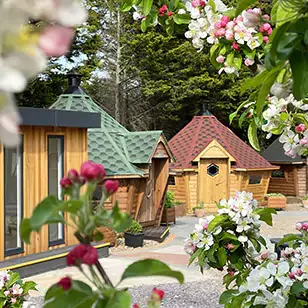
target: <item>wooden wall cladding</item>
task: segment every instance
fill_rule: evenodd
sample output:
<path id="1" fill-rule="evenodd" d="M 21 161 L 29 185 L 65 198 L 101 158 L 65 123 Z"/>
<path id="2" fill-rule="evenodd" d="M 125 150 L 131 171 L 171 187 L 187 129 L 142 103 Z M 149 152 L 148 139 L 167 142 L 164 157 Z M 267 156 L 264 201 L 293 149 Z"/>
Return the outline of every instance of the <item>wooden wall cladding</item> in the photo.
<path id="1" fill-rule="evenodd" d="M 64 171 L 65 173 L 72 168 L 79 170 L 82 163 L 88 159 L 87 130 L 78 128 L 66 128 L 44 127 L 25 126 L 20 128 L 24 138 L 23 169 L 23 193 L 24 217 L 29 217 L 38 203 L 48 195 L 48 180 L 47 141 L 49 135 L 57 135 L 64 136 Z M 31 237 L 31 245 L 24 245 L 24 253 L 4 258 L 4 228 L 0 228 L 0 260 L 15 258 L 21 256 L 37 253 L 61 247 L 75 244 L 77 242 L 74 237 L 73 230 L 69 227 L 65 226 L 65 244 L 60 246 L 48 247 L 48 226 L 42 228 L 39 234 L 34 233 Z M 3 150 L 1 145 L 0 150 L 0 216 L 1 226 L 3 226 L 4 218 L 4 186 L 3 182 L 4 177 Z"/>

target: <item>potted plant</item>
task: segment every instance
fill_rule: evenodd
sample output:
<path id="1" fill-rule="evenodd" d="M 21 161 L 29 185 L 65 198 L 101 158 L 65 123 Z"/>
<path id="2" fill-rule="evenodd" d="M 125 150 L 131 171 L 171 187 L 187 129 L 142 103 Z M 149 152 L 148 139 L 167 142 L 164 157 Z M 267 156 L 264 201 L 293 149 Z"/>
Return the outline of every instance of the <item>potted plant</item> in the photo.
<path id="1" fill-rule="evenodd" d="M 199 218 L 203 217 L 205 214 L 205 210 L 204 206 L 205 208 L 204 202 L 199 202 L 198 206 L 194 207 L 194 214 Z"/>
<path id="2" fill-rule="evenodd" d="M 161 223 L 164 223 L 168 225 L 171 221 L 172 222 L 175 224 L 176 220 L 175 215 L 175 210 L 174 193 L 171 191 L 167 191 L 165 199 L 163 212 L 162 216 Z"/>
<path id="3" fill-rule="evenodd" d="M 180 202 L 175 202 L 175 207 L 174 205 L 175 211 L 175 215 L 176 217 L 180 217 L 185 216 L 186 212 L 185 214 L 185 204 Z"/>
<path id="4" fill-rule="evenodd" d="M 125 244 L 126 246 L 135 248 L 138 247 L 143 247 L 144 235 L 142 227 L 137 221 L 133 220 L 129 227 L 124 234 Z"/>
<path id="5" fill-rule="evenodd" d="M 303 204 L 304 208 L 308 208 L 308 195 L 305 195 L 302 199 Z"/>
<path id="6" fill-rule="evenodd" d="M 263 203 L 264 207 L 278 209 L 287 207 L 286 206 L 286 198 L 283 194 L 277 193 L 270 193 L 265 195 L 264 200 L 265 202 Z"/>

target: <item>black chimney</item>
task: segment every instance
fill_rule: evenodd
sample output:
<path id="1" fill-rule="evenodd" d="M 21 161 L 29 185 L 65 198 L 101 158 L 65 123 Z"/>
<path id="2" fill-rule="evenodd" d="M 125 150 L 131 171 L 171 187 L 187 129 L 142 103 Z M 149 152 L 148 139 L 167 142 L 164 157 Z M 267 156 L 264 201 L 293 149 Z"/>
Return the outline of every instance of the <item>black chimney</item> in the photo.
<path id="1" fill-rule="evenodd" d="M 82 75 L 75 70 L 71 70 L 67 75 L 68 81 L 68 87 L 64 92 L 64 94 L 85 94 L 84 90 L 80 87 Z"/>
<path id="2" fill-rule="evenodd" d="M 206 105 L 208 104 L 203 103 L 202 106 L 202 116 L 212 116 L 212 115 L 209 110 L 208 110 Z"/>

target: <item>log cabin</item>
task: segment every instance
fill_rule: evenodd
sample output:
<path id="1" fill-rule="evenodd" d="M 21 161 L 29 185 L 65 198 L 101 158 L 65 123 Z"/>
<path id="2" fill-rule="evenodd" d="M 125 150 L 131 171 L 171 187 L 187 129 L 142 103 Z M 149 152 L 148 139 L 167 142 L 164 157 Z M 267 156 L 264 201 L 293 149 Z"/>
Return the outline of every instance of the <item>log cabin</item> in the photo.
<path id="1" fill-rule="evenodd" d="M 219 121 L 208 110 L 201 116 L 196 116 L 179 132 L 169 141 L 170 147 L 175 156 L 176 162 L 171 164 L 171 169 L 168 189 L 174 192 L 176 201 L 185 204 L 187 213 L 192 212 L 193 208 L 202 202 L 205 206 L 206 212 L 213 213 L 217 212 L 216 202 L 222 199 L 226 199 L 234 195 L 236 191 L 244 191 L 252 192 L 257 200 L 262 200 L 267 191 L 272 170 L 278 169 L 278 167 L 272 165 Z"/>
<path id="2" fill-rule="evenodd" d="M 165 230 L 160 228 L 160 224 L 163 208 L 165 194 L 167 190 L 169 173 L 169 162 L 174 161 L 173 156 L 166 139 L 162 131 L 151 131 L 133 132 L 129 131 L 114 119 L 80 87 L 81 79 L 81 75 L 75 72 L 68 73 L 68 87 L 58 99 L 50 108 L 58 110 L 69 110 L 81 112 L 90 112 L 99 113 L 101 117 L 101 127 L 88 129 L 88 155 L 89 159 L 104 166 L 107 173 L 107 178 L 116 179 L 121 183 L 118 192 L 111 199 L 106 202 L 106 207 L 110 209 L 117 199 L 121 210 L 126 211 L 135 219 L 145 227 L 157 227 L 161 233 L 165 233 Z M 110 230 L 104 229 L 105 241 L 115 243 L 115 236 Z M 100 199 L 101 191 L 100 187 L 96 192 L 97 199 Z"/>
<path id="3" fill-rule="evenodd" d="M 47 195 L 57 195 L 61 200 L 61 190 L 59 181 L 69 169 L 74 168 L 79 169 L 81 164 L 88 159 L 88 143 L 87 130 L 101 127 L 100 113 L 85 113 L 61 110 L 63 111 L 34 108 L 19 108 L 22 121 L 20 128 L 22 136 L 22 144 L 17 148 L 7 148 L 0 144 L 0 219 L 1 223 L 0 236 L 0 268 L 13 269 L 19 268 L 22 275 L 38 273 L 46 267 L 46 259 L 51 260 L 57 268 L 59 263 L 65 264 L 63 257 L 70 247 L 77 243 L 72 230 L 68 225 L 54 224 L 43 227 L 40 233 L 33 234 L 31 238 L 31 245 L 25 245 L 20 238 L 20 224 L 22 219 L 31 216 L 34 209 Z M 47 266 L 53 268 L 52 263 Z"/>
<path id="4" fill-rule="evenodd" d="M 274 170 L 271 175 L 268 192 L 271 193 L 280 193 L 286 196 L 302 197 L 308 194 L 308 183 L 307 179 L 308 177 L 307 162 L 307 158 L 302 157 L 298 154 L 294 159 L 284 154 L 283 145 L 279 141 L 278 137 L 269 147 L 262 152 L 262 156 L 274 165 L 281 168 L 278 170 Z"/>

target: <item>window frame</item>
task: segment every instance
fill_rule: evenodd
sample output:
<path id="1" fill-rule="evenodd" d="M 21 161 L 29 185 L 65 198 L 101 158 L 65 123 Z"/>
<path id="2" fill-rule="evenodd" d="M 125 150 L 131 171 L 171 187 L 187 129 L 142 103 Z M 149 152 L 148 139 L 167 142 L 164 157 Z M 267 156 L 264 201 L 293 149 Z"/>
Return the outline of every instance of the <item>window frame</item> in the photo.
<path id="1" fill-rule="evenodd" d="M 47 179 L 48 195 L 50 195 L 49 186 L 50 188 L 49 177 L 50 162 L 49 159 L 49 149 L 50 151 L 49 140 L 52 139 L 59 139 L 61 143 L 61 158 L 60 162 L 62 167 L 58 175 L 58 198 L 61 199 L 61 194 L 60 179 L 64 177 L 65 162 L 64 158 L 65 150 L 65 144 L 64 135 L 52 134 L 48 134 L 47 137 Z M 58 235 L 60 230 L 61 231 L 62 237 L 52 241 L 50 239 L 50 228 L 48 225 L 48 247 L 51 247 L 65 244 L 65 225 L 60 223 L 58 223 Z"/>
<path id="2" fill-rule="evenodd" d="M 262 175 L 249 175 L 248 184 L 249 185 L 262 185 L 263 177 Z M 260 177 L 260 182 L 256 183 L 250 183 L 251 177 Z"/>
<path id="3" fill-rule="evenodd" d="M 176 182 L 175 177 L 174 175 L 169 175 L 168 180 L 168 186 L 176 186 Z M 172 182 L 171 180 L 172 178 Z"/>
<path id="4" fill-rule="evenodd" d="M 7 250 L 5 246 L 6 240 L 6 228 L 7 224 L 5 212 L 6 196 L 6 191 L 5 186 L 6 175 L 5 152 L 5 148 L 6 147 L 2 146 L 3 152 L 3 164 L 4 168 L 3 172 L 4 196 L 4 236 L 4 257 L 13 256 L 19 254 L 24 253 L 24 243 L 21 238 L 19 233 L 20 229 L 20 224 L 24 216 L 24 158 L 24 137 L 25 136 L 21 135 L 21 142 L 17 150 L 17 163 L 16 167 L 18 171 L 17 173 L 17 232 L 18 236 L 17 243 L 20 242 L 20 247 L 12 248 Z M 20 214 L 18 217 L 18 210 L 20 211 L 19 214 Z M 19 202 L 20 206 L 18 206 Z"/>
<path id="5" fill-rule="evenodd" d="M 286 172 L 280 169 L 272 171 L 271 176 L 271 178 L 276 179 L 287 180 Z M 282 173 L 283 173 L 283 177 L 277 176 L 273 176 L 273 173 L 279 171 Z"/>

